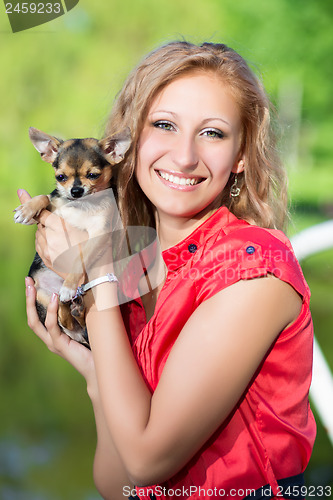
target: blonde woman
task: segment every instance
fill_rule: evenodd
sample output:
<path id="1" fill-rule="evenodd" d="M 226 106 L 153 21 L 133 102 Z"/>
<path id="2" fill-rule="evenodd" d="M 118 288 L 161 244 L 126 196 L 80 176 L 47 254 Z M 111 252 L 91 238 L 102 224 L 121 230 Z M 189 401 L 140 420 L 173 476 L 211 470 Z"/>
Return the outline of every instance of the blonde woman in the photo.
<path id="1" fill-rule="evenodd" d="M 315 436 L 315 425 L 308 400 L 312 360 L 312 324 L 309 309 L 309 290 L 288 240 L 281 231 L 286 218 L 286 186 L 284 172 L 277 155 L 270 123 L 270 104 L 262 86 L 241 56 L 225 45 L 205 43 L 200 47 L 183 41 L 167 44 L 148 55 L 130 75 L 117 98 L 106 131 L 107 135 L 129 126 L 133 140 L 132 148 L 120 168 L 118 179 L 119 209 L 125 226 L 150 226 L 156 228 L 166 273 L 162 282 L 148 290 L 146 269 L 135 281 L 140 297 L 118 306 L 118 283 L 103 283 L 86 293 L 87 323 L 91 352 L 62 334 L 57 325 L 57 296 L 50 302 L 45 328 L 39 321 L 35 308 L 35 292 L 32 279 L 26 279 L 28 324 L 51 350 L 69 361 L 85 378 L 95 414 L 98 440 L 94 464 L 94 481 L 104 499 L 139 498 L 243 498 L 304 497 L 303 474 L 309 460 Z M 54 217 L 45 212 L 41 216 L 36 238 L 36 248 L 46 264 L 51 268 L 50 247 L 58 245 Z M 115 272 L 110 262 L 103 271 Z M 27 194 L 20 191 L 21 201 L 25 201 Z"/>

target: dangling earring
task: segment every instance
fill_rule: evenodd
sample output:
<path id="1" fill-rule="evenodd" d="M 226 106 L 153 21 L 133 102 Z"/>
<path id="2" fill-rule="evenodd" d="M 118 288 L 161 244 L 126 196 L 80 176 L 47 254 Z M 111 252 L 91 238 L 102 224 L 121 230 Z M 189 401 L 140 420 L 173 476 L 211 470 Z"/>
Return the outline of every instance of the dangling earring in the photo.
<path id="1" fill-rule="evenodd" d="M 230 197 L 231 197 L 235 198 L 239 196 L 240 192 L 240 189 L 241 188 L 237 187 L 237 174 L 236 174 L 234 179 L 234 183 L 232 185 L 230 189 Z"/>

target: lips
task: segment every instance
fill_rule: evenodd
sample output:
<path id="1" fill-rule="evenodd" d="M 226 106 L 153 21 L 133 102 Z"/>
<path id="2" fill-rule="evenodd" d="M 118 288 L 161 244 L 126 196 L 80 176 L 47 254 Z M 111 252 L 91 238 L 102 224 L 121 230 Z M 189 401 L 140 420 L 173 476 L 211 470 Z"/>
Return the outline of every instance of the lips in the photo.
<path id="1" fill-rule="evenodd" d="M 186 176 L 182 174 L 170 173 L 161 170 L 157 170 L 157 175 L 169 184 L 174 186 L 175 187 L 189 187 L 194 186 L 200 183 L 206 179 L 202 177 L 192 176 Z"/>

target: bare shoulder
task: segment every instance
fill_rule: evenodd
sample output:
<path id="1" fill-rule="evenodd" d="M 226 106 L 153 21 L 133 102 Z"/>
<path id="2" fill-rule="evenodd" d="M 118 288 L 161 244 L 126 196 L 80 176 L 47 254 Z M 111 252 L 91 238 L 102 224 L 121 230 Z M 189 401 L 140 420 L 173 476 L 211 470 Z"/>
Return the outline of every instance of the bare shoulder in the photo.
<path id="1" fill-rule="evenodd" d="M 291 324 L 298 316 L 301 310 L 302 304 L 302 299 L 298 292 L 289 284 L 283 281 L 271 274 L 262 277 L 246 280 L 241 280 L 230 286 L 224 289 L 207 301 L 203 308 L 211 309 L 212 314 L 215 309 L 218 316 L 218 309 L 221 307 L 225 308 L 227 304 L 233 311 L 238 310 L 239 321 L 246 317 L 248 319 L 252 317 L 260 321 L 260 316 L 264 320 L 267 316 L 275 324 L 278 331 L 282 330 Z"/>

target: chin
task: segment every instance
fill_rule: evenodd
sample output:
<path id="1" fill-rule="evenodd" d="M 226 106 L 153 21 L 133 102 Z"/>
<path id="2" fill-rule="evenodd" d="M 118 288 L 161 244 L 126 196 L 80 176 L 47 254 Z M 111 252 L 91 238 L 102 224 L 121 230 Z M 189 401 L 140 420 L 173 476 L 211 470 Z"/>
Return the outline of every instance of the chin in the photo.
<path id="1" fill-rule="evenodd" d="M 176 204 L 174 203 L 169 206 L 156 206 L 157 210 L 160 215 L 164 214 L 169 217 L 180 218 L 192 218 L 203 217 L 212 211 L 218 208 L 217 204 L 212 204 L 210 203 L 201 205 L 191 206 L 187 203 L 188 204 Z"/>

